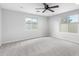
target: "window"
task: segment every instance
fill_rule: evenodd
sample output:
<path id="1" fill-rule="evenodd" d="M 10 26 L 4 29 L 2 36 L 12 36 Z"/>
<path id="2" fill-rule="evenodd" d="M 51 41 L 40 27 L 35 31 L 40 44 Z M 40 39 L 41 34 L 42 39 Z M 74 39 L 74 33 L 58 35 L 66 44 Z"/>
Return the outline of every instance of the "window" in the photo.
<path id="1" fill-rule="evenodd" d="M 26 28 L 28 30 L 36 30 L 38 26 L 37 27 L 38 23 L 38 20 L 35 18 L 28 18 L 28 16 L 25 20 Z"/>
<path id="2" fill-rule="evenodd" d="M 68 16 L 67 19 L 69 22 L 70 23 L 77 23 L 78 22 L 78 18 L 79 16 L 77 15 L 71 15 L 73 16 Z"/>
<path id="3" fill-rule="evenodd" d="M 79 15 L 72 15 L 65 17 L 61 20 L 60 25 L 60 31 L 63 32 L 70 32 L 74 33 L 78 32 L 78 25 L 79 19 Z"/>

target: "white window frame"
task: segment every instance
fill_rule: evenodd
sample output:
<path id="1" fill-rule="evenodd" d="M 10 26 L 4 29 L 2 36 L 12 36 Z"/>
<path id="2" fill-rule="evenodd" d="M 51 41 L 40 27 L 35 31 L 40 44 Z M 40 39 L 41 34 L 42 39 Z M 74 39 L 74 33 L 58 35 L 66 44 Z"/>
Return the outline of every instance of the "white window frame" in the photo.
<path id="1" fill-rule="evenodd" d="M 25 20 L 25 26 L 26 30 L 32 30 L 33 31 L 38 29 L 38 19 L 33 17 L 26 17 Z M 36 21 L 36 26 L 35 24 Z M 34 28 L 35 27 L 37 28 Z"/>

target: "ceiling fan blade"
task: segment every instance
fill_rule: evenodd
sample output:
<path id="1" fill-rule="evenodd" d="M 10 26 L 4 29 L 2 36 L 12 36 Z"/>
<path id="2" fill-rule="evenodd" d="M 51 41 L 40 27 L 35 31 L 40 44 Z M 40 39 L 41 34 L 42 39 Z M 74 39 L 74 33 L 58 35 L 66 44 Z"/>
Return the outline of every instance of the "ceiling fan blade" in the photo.
<path id="1" fill-rule="evenodd" d="M 46 9 L 44 8 L 34 8 L 37 9 Z"/>
<path id="2" fill-rule="evenodd" d="M 48 8 L 58 8 L 60 6 L 58 5 L 54 6 Z"/>
<path id="3" fill-rule="evenodd" d="M 53 10 L 49 9 L 48 8 L 49 11 L 54 12 Z"/>
<path id="4" fill-rule="evenodd" d="M 43 13 L 47 10 L 45 9 L 45 10 L 41 12 Z"/>
<path id="5" fill-rule="evenodd" d="M 42 4 L 46 6 L 48 4 L 44 3 Z"/>

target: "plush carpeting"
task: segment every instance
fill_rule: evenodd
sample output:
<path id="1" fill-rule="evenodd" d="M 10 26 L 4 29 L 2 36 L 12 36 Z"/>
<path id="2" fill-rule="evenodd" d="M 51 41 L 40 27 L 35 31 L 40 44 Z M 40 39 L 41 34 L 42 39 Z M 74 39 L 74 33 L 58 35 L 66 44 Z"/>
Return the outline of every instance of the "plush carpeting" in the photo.
<path id="1" fill-rule="evenodd" d="M 22 41 L 13 43 L 3 44 L 0 48 L 0 56 L 78 56 L 79 54 L 79 45 L 66 41 L 59 39 L 48 37 L 42 37 L 44 38 L 39 38 L 30 40 Z"/>

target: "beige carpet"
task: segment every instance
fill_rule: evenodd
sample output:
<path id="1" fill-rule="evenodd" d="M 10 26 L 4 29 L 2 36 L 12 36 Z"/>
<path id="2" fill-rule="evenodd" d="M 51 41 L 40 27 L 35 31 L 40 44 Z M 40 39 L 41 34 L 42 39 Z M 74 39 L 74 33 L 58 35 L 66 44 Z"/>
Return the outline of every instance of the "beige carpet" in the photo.
<path id="1" fill-rule="evenodd" d="M 78 56 L 79 54 L 79 45 L 66 41 L 59 39 L 48 37 L 42 37 L 44 38 L 39 38 L 30 40 L 22 41 L 14 43 L 10 43 L 2 45 L 0 48 L 0 55 L 3 56 Z"/>

